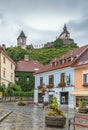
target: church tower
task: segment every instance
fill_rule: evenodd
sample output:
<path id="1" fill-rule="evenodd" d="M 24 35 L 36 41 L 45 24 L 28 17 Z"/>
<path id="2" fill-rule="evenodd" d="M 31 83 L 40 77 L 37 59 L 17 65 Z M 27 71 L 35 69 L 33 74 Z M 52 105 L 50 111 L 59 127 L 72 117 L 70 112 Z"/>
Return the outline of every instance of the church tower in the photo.
<path id="1" fill-rule="evenodd" d="M 63 28 L 63 32 L 60 34 L 59 38 L 62 39 L 69 39 L 70 37 L 70 33 L 68 32 L 66 24 L 65 24 Z"/>
<path id="2" fill-rule="evenodd" d="M 62 40 L 64 44 L 73 44 L 74 42 L 74 40 L 70 38 L 70 33 L 68 32 L 66 24 L 65 24 L 63 28 L 63 32 L 59 35 L 59 39 L 61 39 Z"/>
<path id="3" fill-rule="evenodd" d="M 20 47 L 24 49 L 26 48 L 26 38 L 27 38 L 22 30 L 21 32 L 17 39 L 17 43 L 18 47 Z"/>

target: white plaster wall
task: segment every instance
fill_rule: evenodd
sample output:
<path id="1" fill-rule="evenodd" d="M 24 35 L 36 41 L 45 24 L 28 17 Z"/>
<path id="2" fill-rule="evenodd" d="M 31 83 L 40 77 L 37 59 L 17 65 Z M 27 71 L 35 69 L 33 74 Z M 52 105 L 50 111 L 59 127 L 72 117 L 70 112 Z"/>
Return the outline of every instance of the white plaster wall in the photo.
<path id="1" fill-rule="evenodd" d="M 58 69 L 60 70 L 55 70 L 47 72 L 45 72 L 41 74 L 35 75 L 35 87 L 37 88 L 38 85 L 40 85 L 40 77 L 43 77 L 43 83 L 45 84 L 45 88 L 48 83 L 49 83 L 48 79 L 49 75 L 54 75 L 54 87 L 55 88 L 51 89 L 51 91 L 54 90 L 55 91 L 54 96 L 55 98 L 56 96 L 59 102 L 60 100 L 60 92 L 62 92 L 62 88 L 58 88 L 57 86 L 60 81 L 60 75 L 61 73 L 65 73 L 67 75 L 71 74 L 70 75 L 70 82 L 73 86 L 74 84 L 74 69 L 70 67 L 66 67 L 68 68 Z M 71 96 L 71 94 L 74 89 L 74 87 L 70 87 L 69 85 L 69 87 L 65 87 L 64 86 L 63 91 L 68 92 L 69 92 L 69 99 L 68 104 L 69 102 L 68 107 L 70 108 L 74 108 L 74 98 L 75 97 Z M 44 97 L 44 101 L 49 101 L 49 95 L 46 91 L 46 93 Z M 38 94 L 35 94 L 35 97 L 33 97 L 37 99 L 33 99 L 38 102 Z M 37 93 L 39 92 L 37 91 L 34 92 Z"/>

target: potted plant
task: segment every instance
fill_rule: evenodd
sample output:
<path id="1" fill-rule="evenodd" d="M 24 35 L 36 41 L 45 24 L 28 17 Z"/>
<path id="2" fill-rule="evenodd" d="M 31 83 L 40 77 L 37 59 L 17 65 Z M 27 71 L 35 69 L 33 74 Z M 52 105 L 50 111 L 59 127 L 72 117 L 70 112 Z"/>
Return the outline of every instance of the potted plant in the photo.
<path id="1" fill-rule="evenodd" d="M 79 111 L 79 112 L 84 113 L 88 112 L 87 111 L 86 102 L 83 98 L 80 102 Z"/>
<path id="2" fill-rule="evenodd" d="M 47 114 L 45 117 L 45 124 L 48 126 L 53 126 L 58 127 L 56 126 L 60 127 L 64 127 L 64 126 L 66 123 L 66 116 L 64 112 L 58 109 L 58 102 L 56 97 L 54 97 L 52 101 L 52 104 L 50 104 L 50 108 L 52 108 Z"/>
<path id="3" fill-rule="evenodd" d="M 18 103 L 19 106 L 24 106 L 27 105 L 23 102 L 23 98 L 21 97 L 20 97 Z"/>
<path id="4" fill-rule="evenodd" d="M 44 87 L 40 89 L 42 91 L 40 92 L 45 92 L 46 91 L 46 87 L 45 89 Z"/>

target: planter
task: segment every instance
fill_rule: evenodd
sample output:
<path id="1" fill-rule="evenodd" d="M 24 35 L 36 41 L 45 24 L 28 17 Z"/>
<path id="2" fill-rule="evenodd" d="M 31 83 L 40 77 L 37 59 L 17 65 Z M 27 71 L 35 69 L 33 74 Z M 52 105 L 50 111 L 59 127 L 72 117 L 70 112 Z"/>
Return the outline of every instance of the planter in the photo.
<path id="1" fill-rule="evenodd" d="M 19 102 L 18 105 L 21 106 L 25 106 L 26 104 L 22 102 Z"/>
<path id="2" fill-rule="evenodd" d="M 38 87 L 39 90 L 43 88 L 43 86 L 41 85 L 39 86 Z"/>
<path id="3" fill-rule="evenodd" d="M 61 82 L 57 85 L 60 87 L 65 87 L 67 85 L 63 82 Z"/>
<path id="4" fill-rule="evenodd" d="M 54 84 L 48 84 L 47 87 L 49 89 L 53 88 L 54 86 Z"/>
<path id="5" fill-rule="evenodd" d="M 59 115 L 61 116 L 50 116 L 46 115 L 45 118 L 45 124 L 48 126 L 63 127 L 64 127 L 64 126 L 66 123 L 66 117 Z"/>
<path id="6" fill-rule="evenodd" d="M 79 112 L 82 113 L 87 113 L 88 111 L 88 109 L 86 108 L 79 108 Z"/>

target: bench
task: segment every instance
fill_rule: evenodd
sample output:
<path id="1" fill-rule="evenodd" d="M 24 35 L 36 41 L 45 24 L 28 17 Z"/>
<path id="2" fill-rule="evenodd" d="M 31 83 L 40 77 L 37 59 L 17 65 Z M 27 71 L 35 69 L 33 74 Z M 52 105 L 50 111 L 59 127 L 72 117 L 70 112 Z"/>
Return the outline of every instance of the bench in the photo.
<path id="1" fill-rule="evenodd" d="M 73 125 L 74 129 L 75 130 L 75 126 L 79 126 L 83 127 L 88 128 L 88 124 L 84 124 L 79 122 L 80 121 L 76 121 L 76 118 L 88 120 L 88 116 L 76 114 L 75 115 L 73 118 L 69 118 L 68 121 L 68 130 L 70 130 L 70 126 Z"/>

